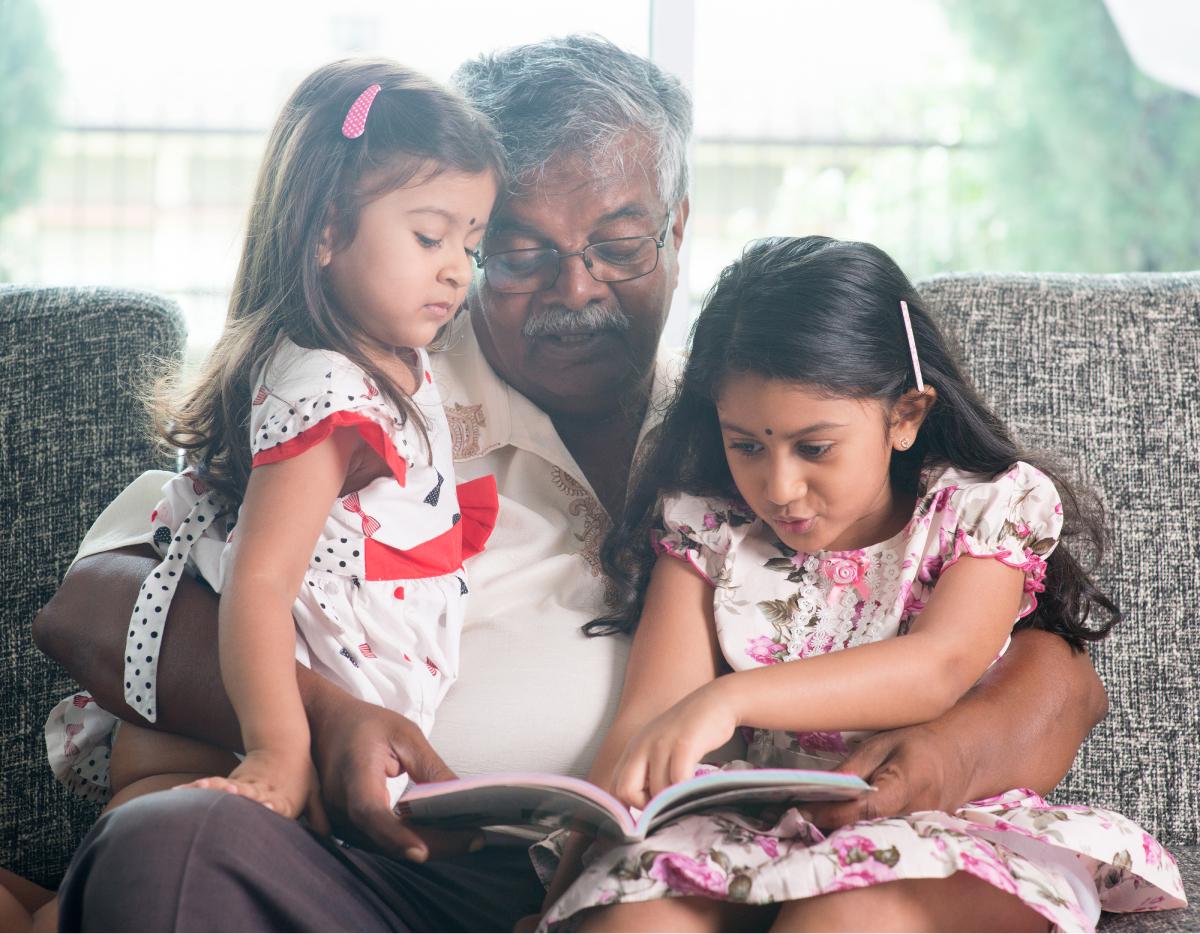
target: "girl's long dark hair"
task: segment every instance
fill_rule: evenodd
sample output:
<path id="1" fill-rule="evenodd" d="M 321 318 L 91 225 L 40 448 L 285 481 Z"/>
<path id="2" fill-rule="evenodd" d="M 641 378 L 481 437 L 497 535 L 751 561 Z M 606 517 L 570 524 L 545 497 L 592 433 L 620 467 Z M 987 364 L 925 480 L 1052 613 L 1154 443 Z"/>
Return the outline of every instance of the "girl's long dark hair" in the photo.
<path id="1" fill-rule="evenodd" d="M 425 424 L 414 402 L 363 352 L 363 335 L 329 289 L 317 255 L 324 231 L 329 227 L 335 252 L 353 241 L 361 208 L 373 199 L 410 184 L 421 184 L 441 172 L 493 173 L 502 191 L 504 156 L 492 124 L 460 96 L 394 61 L 361 59 L 333 62 L 305 78 L 287 101 L 271 133 L 257 181 L 243 249 L 223 332 L 191 387 L 179 394 L 174 376 L 159 381 L 150 403 L 158 434 L 170 449 L 184 451 L 184 459 L 218 492 L 228 510 L 238 509 L 250 474 L 249 417 L 253 377 L 283 336 L 303 347 L 338 351 L 366 371 L 405 417 L 423 430 Z M 347 140 L 340 131 L 348 109 L 374 83 L 382 87 L 371 106 L 365 134 Z"/>
<path id="2" fill-rule="evenodd" d="M 682 377 L 634 485 L 623 516 L 608 537 L 601 553 L 614 598 L 612 613 L 583 627 L 590 636 L 630 632 L 636 627 L 654 559 L 650 540 L 662 495 L 675 492 L 724 497 L 738 497 L 727 463 L 714 402 L 726 377 L 743 372 L 803 384 L 834 396 L 877 400 L 887 412 L 916 382 L 898 302 L 907 301 L 925 383 L 937 389 L 937 398 L 909 451 L 892 453 L 891 476 L 893 490 L 917 495 L 924 467 L 950 467 L 995 478 L 1023 459 L 1051 477 L 1064 504 L 1062 541 L 1052 554 L 1036 610 L 1018 625 L 1059 633 L 1076 649 L 1105 636 L 1122 615 L 1113 601 L 1098 589 L 1078 555 L 1098 563 L 1108 540 L 1098 499 L 1074 485 L 1044 459 L 1018 448 L 1004 425 L 973 389 L 915 288 L 891 258 L 871 244 L 807 237 L 767 239 L 750 244 L 740 259 L 726 268 L 707 296 L 691 335 L 688 359 Z"/>

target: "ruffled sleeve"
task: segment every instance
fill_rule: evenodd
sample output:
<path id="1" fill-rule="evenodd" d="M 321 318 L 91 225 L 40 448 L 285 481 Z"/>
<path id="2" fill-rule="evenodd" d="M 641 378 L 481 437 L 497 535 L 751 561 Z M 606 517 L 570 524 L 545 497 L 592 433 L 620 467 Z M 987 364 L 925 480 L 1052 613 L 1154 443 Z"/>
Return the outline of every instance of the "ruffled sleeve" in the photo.
<path id="1" fill-rule="evenodd" d="M 1024 462 L 1018 462 L 1005 474 L 993 480 L 976 483 L 962 483 L 949 497 L 949 508 L 956 517 L 957 526 L 953 537 L 952 552 L 947 558 L 945 568 L 964 556 L 994 558 L 1025 572 L 1025 587 L 1018 619 L 1029 615 L 1037 605 L 1036 594 L 1043 591 L 1048 558 L 1058 544 L 1063 524 L 1061 499 L 1051 480 L 1036 468 Z"/>
<path id="2" fill-rule="evenodd" d="M 717 586 L 723 578 L 728 555 L 735 541 L 754 518 L 745 510 L 727 500 L 704 498 L 682 493 L 666 495 L 662 502 L 662 530 L 653 533 L 654 550 L 659 554 L 667 554 L 687 562 L 710 584 Z"/>
<path id="3" fill-rule="evenodd" d="M 407 434 L 368 375 L 348 359 L 330 351 L 306 349 L 286 341 L 272 354 L 253 387 L 250 421 L 252 461 L 254 468 L 295 457 L 329 437 L 336 427 L 352 427 L 385 462 L 398 482 L 404 486 L 412 442 L 403 436 Z"/>

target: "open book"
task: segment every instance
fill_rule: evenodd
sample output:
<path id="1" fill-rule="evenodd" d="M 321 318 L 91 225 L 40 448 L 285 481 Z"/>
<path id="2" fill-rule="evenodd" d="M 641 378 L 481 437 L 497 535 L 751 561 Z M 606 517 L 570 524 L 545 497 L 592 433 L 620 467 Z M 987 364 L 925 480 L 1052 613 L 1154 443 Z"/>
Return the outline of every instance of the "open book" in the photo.
<path id="1" fill-rule="evenodd" d="M 445 828 L 469 828 L 511 825 L 537 826 L 547 832 L 565 826 L 614 837 L 625 842 L 640 841 L 659 825 L 682 815 L 717 807 L 736 807 L 852 799 L 872 788 L 858 776 L 832 772 L 785 769 L 733 769 L 713 772 L 674 785 L 657 794 L 640 814 L 597 786 L 578 778 L 538 773 L 496 773 L 446 782 L 411 785 L 395 806 L 396 813 L 415 823 L 432 824 Z"/>

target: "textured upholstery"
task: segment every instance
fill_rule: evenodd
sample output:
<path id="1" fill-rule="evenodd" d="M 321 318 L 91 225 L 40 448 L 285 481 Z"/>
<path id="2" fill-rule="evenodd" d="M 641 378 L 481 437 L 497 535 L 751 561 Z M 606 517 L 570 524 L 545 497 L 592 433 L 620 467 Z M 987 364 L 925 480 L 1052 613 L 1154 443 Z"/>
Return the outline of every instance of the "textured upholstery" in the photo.
<path id="1" fill-rule="evenodd" d="M 1200 273 L 1104 276 L 1040 275 L 941 276 L 920 284 L 931 304 L 962 343 L 970 374 L 1028 446 L 1056 453 L 1102 494 L 1114 528 L 1114 547 L 1099 575 L 1129 615 L 1126 623 L 1093 653 L 1113 704 L 1111 714 L 1089 739 L 1055 799 L 1109 805 L 1142 822 L 1179 856 L 1193 907 L 1181 912 L 1105 917 L 1105 930 L 1154 931 L 1200 929 L 1200 694 L 1200 657 L 1194 621 L 1200 566 Z M 2 493 L 0 569 L 6 597 L 0 629 L 0 864 L 51 884 L 92 815 L 55 785 L 45 764 L 40 733 L 46 710 L 69 689 L 67 677 L 35 653 L 28 636 L 31 617 L 53 590 L 87 525 L 116 492 L 154 459 L 130 391 L 148 355 L 175 356 L 183 339 L 178 314 L 154 296 L 104 290 L 0 290 L 0 489 Z"/>
<path id="2" fill-rule="evenodd" d="M 1054 800 L 1105 805 L 1136 819 L 1175 852 L 1188 846 L 1190 908 L 1184 912 L 1105 919 L 1111 930 L 1200 930 L 1200 748 L 1200 643 L 1195 618 L 1200 582 L 1200 273 L 1097 276 L 1057 275 L 958 275 L 938 277 L 920 284 L 923 294 L 961 344 L 969 373 L 1026 447 L 1050 453 L 1099 492 L 1109 512 L 1114 544 L 1098 576 L 1128 617 L 1092 654 L 1110 697 L 1110 715 L 1090 736 Z"/>
<path id="3" fill-rule="evenodd" d="M 49 708 L 72 688 L 68 676 L 35 649 L 30 636 L 32 618 L 56 588 L 86 529 L 107 503 L 155 459 L 143 410 L 134 395 L 152 357 L 178 358 L 182 351 L 185 329 L 173 303 L 151 294 L 101 289 L 37 289 L 0 286 L 0 594 L 0 830 L 0 865 L 45 884 L 55 884 L 77 842 L 96 816 L 95 807 L 69 795 L 54 779 L 46 762 L 42 726 Z"/>

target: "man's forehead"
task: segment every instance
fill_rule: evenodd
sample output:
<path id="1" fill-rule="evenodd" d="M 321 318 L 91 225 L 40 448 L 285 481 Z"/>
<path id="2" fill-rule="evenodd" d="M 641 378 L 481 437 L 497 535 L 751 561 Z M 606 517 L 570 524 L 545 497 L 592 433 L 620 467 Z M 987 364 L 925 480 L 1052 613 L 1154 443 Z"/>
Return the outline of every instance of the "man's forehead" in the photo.
<path id="1" fill-rule="evenodd" d="M 638 146 L 631 146 L 619 154 L 620 158 L 590 157 L 580 154 L 557 156 L 512 189 L 498 209 L 491 226 L 493 232 L 509 229 L 541 228 L 555 220 L 571 219 L 573 225 L 595 226 L 621 219 L 653 218 L 657 222 L 665 209 L 657 192 L 657 179 L 647 168 Z"/>

